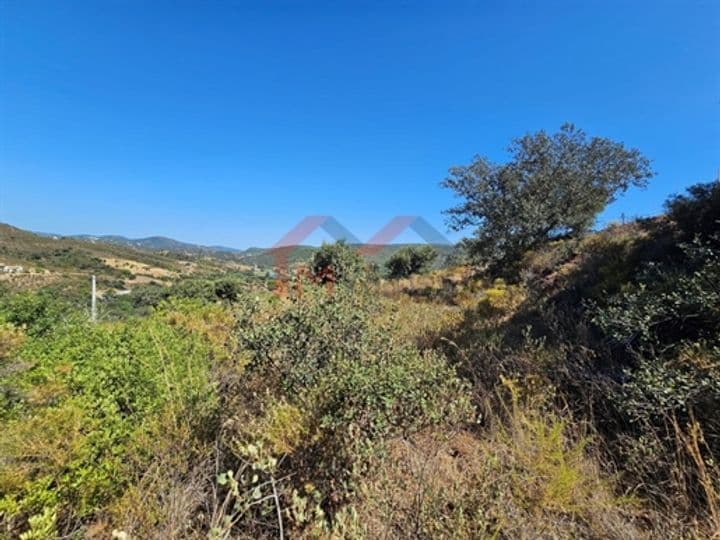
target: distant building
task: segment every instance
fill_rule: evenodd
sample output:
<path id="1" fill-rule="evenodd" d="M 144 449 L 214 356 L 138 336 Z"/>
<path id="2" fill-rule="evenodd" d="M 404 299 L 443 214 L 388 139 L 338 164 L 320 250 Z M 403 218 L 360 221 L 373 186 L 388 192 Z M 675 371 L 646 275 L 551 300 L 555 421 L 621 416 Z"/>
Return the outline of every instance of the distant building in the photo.
<path id="1" fill-rule="evenodd" d="M 12 266 L 0 264 L 0 272 L 7 273 L 22 273 L 24 270 L 23 266 Z"/>

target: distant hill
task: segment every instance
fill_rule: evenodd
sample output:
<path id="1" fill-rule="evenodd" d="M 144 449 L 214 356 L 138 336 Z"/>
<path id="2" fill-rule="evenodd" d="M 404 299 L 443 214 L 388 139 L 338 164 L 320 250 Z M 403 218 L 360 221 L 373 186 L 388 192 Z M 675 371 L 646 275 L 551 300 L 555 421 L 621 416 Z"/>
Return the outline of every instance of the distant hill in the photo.
<path id="1" fill-rule="evenodd" d="M 147 250 L 143 251 L 123 245 L 65 237 L 32 233 L 6 224 L 0 224 L 0 266 L 22 266 L 22 274 L 0 274 L 0 282 L 5 285 L 24 287 L 40 286 L 61 282 L 66 283 L 85 282 L 91 274 L 97 276 L 99 288 L 123 288 L 128 280 L 135 284 L 171 280 L 196 268 L 196 263 L 177 254 L 170 254 Z"/>
<path id="2" fill-rule="evenodd" d="M 132 239 L 117 235 L 96 236 L 88 235 L 64 236 L 29 232 L 0 222 L 0 266 L 22 266 L 22 273 L 0 272 L 0 294 L 9 287 L 16 289 L 33 288 L 51 285 L 75 288 L 88 285 L 89 275 L 96 275 L 99 290 L 126 290 L 147 285 L 163 283 L 168 284 L 187 277 L 231 272 L 244 272 L 256 275 L 271 274 L 277 263 L 277 253 L 271 248 L 254 247 L 242 250 L 220 246 L 202 246 L 159 236 L 137 239 Z M 374 246 L 367 260 L 382 267 L 390 256 L 401 248 L 412 244 L 391 244 L 386 246 Z M 290 250 L 288 261 L 290 266 L 308 263 L 319 248 L 315 246 L 299 245 Z M 454 251 L 454 246 L 438 245 L 437 268 L 444 266 L 448 255 Z"/>
<path id="3" fill-rule="evenodd" d="M 245 250 L 223 246 L 208 246 L 184 242 L 161 236 L 156 236 L 134 239 L 116 235 L 104 235 L 100 236 L 86 235 L 74 235 L 66 238 L 93 243 L 102 243 L 145 251 L 171 253 L 194 257 L 199 256 L 236 261 L 248 265 L 264 268 L 272 268 L 275 264 L 275 257 L 272 248 L 266 248 L 252 247 Z M 383 265 L 392 254 L 402 247 L 416 244 L 390 244 L 386 246 L 378 246 L 372 250 L 372 255 L 367 258 L 371 261 Z M 299 245 L 290 254 L 289 261 L 291 265 L 309 261 L 318 248 L 313 246 Z M 438 264 L 442 263 L 447 255 L 454 250 L 455 246 L 437 245 L 433 246 L 439 251 Z M 47 234 L 43 233 L 44 236 L 55 236 Z"/>
<path id="4" fill-rule="evenodd" d="M 171 238 L 160 236 L 133 239 L 118 235 L 105 235 L 97 236 L 84 234 L 82 235 L 72 235 L 64 238 L 70 238 L 95 243 L 99 242 L 102 243 L 122 246 L 149 251 L 165 251 L 178 253 L 197 254 L 239 253 L 244 251 L 243 250 L 222 246 L 206 246 L 179 241 Z M 55 237 L 56 235 L 45 233 L 39 233 L 45 236 L 50 236 Z"/>
<path id="5" fill-rule="evenodd" d="M 167 256 L 152 250 L 141 251 L 119 243 L 93 241 L 77 238 L 35 233 L 17 228 L 7 224 L 0 223 L 0 262 L 7 264 L 16 264 L 39 270 L 59 271 L 70 270 L 101 269 L 105 259 L 128 259 L 144 265 L 158 267 L 170 270 L 177 268 L 180 258 Z"/>

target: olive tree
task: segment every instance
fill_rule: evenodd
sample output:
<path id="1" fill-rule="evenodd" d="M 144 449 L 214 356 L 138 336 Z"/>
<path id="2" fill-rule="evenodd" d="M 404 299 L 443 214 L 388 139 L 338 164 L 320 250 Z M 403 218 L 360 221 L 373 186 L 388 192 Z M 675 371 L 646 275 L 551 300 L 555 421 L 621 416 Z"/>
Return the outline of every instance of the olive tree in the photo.
<path id="1" fill-rule="evenodd" d="M 407 277 L 413 274 L 426 271 L 437 257 L 438 253 L 432 246 L 426 245 L 424 246 L 406 246 L 401 248 L 395 253 L 390 258 L 386 263 L 389 277 L 394 278 L 398 278 Z"/>
<path id="2" fill-rule="evenodd" d="M 587 138 L 585 132 L 565 123 L 555 135 L 541 131 L 514 139 L 508 149 L 510 159 L 505 163 L 495 163 L 484 157 L 476 156 L 469 165 L 452 167 L 442 185 L 453 190 L 464 201 L 447 211 L 450 228 L 457 231 L 470 227 L 475 227 L 475 234 L 466 244 L 473 259 L 488 266 L 491 272 L 511 272 L 525 252 L 554 239 L 580 235 L 588 230 L 604 207 L 631 186 L 644 186 L 653 174 L 649 161 L 637 149 L 627 148 L 621 143 L 598 137 Z"/>
<path id="3" fill-rule="evenodd" d="M 314 276 L 324 282 L 329 281 L 340 283 L 353 283 L 365 275 L 365 262 L 357 249 L 341 240 L 331 244 L 323 243 L 319 250 L 315 251 L 311 264 L 312 272 Z"/>

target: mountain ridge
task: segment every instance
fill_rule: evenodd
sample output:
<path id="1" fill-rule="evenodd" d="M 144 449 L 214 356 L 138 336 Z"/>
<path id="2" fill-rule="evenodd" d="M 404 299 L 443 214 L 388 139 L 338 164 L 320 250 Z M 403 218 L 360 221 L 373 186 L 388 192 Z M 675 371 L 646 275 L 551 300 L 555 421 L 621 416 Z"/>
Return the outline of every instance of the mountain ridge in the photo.
<path id="1" fill-rule="evenodd" d="M 99 247 L 105 246 L 136 251 L 140 254 L 157 255 L 167 255 L 172 257 L 185 256 L 216 259 L 267 268 L 275 265 L 275 247 L 261 247 L 253 246 L 246 249 L 232 248 L 227 246 L 194 244 L 159 235 L 137 238 L 131 238 L 120 235 L 96 235 L 86 234 L 64 235 L 23 230 L 8 224 L 0 224 L 22 234 L 31 234 L 41 238 L 63 241 L 79 242 L 76 246 L 80 247 L 84 244 Z M 416 243 L 407 243 L 389 244 L 377 247 L 368 258 L 381 265 L 395 252 L 405 246 L 426 245 L 421 242 Z M 290 264 L 307 262 L 319 246 L 300 244 L 292 247 L 289 259 Z M 440 245 L 433 245 L 437 250 L 441 259 L 455 250 L 455 245 Z M 358 243 L 358 247 L 367 245 Z"/>
<path id="2" fill-rule="evenodd" d="M 66 238 L 94 243 L 101 243 L 129 247 L 145 251 L 183 253 L 196 255 L 221 256 L 232 256 L 239 259 L 254 258 L 264 259 L 271 255 L 276 246 L 264 247 L 252 246 L 244 249 L 218 245 L 209 245 L 190 243 L 159 235 L 137 238 L 131 238 L 120 235 L 96 235 L 86 234 L 64 235 L 36 232 L 35 234 L 48 237 Z M 393 252 L 402 247 L 410 245 L 425 245 L 421 242 L 413 243 L 392 243 L 381 247 L 378 251 L 385 249 Z M 292 248 L 305 252 L 313 251 L 320 246 L 297 244 Z M 439 245 L 432 245 L 442 253 L 453 251 L 454 245 Z"/>

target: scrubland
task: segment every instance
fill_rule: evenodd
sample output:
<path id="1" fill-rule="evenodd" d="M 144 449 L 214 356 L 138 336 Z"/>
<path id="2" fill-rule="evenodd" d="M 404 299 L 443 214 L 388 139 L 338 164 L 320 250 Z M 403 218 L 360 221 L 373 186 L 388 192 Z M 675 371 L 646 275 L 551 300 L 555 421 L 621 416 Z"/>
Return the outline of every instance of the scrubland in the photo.
<path id="1" fill-rule="evenodd" d="M 464 265 L 397 280 L 381 279 L 357 266 L 338 283 L 292 282 L 283 298 L 260 282 L 171 290 L 143 310 L 93 324 L 70 301 L 41 289 L 3 294 L 0 310 L 0 536 L 27 540 L 45 538 L 711 538 L 720 531 L 720 475 L 716 461 L 720 444 L 720 245 L 715 218 L 702 213 L 713 201 L 700 196 L 655 219 L 614 226 L 578 239 L 559 240 L 525 255 L 516 280 L 498 279 Z"/>

